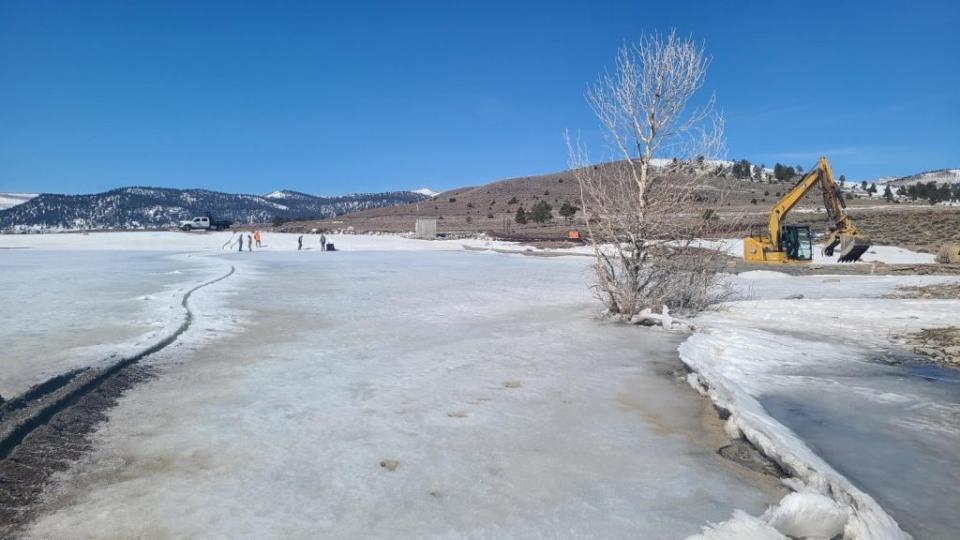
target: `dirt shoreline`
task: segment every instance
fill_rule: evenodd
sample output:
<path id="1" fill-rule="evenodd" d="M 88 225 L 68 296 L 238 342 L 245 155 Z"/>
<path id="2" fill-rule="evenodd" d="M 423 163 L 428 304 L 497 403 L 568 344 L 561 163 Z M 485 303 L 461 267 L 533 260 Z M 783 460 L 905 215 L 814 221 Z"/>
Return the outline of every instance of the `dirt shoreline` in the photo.
<path id="1" fill-rule="evenodd" d="M 180 303 L 185 312 L 184 320 L 172 334 L 137 354 L 120 360 L 106 367 L 78 370 L 59 375 L 34 386 L 20 396 L 0 402 L 0 513 L 0 538 L 11 537 L 32 519 L 38 502 L 52 475 L 66 469 L 91 447 L 89 437 L 100 422 L 107 419 L 106 413 L 127 390 L 151 377 L 153 371 L 139 364 L 141 360 L 170 346 L 193 324 L 194 316 L 188 301 L 194 292 L 230 277 L 235 273 L 235 267 L 230 264 L 230 270 L 223 275 L 195 286 L 185 293 Z"/>

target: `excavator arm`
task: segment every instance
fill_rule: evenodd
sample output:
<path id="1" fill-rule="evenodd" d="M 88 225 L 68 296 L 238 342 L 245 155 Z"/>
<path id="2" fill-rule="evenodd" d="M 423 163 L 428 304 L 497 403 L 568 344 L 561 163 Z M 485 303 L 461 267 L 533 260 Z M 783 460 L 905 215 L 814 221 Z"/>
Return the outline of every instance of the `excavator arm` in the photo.
<path id="1" fill-rule="evenodd" d="M 781 243 L 781 236 L 783 232 L 783 223 L 787 215 L 820 180 L 820 168 L 818 164 L 818 167 L 811 170 L 798 181 L 774 206 L 769 213 L 768 222 L 768 234 L 772 244 L 778 247 Z M 821 164 L 825 161 L 822 157 Z M 826 195 L 824 197 L 826 201 Z"/>
<path id="2" fill-rule="evenodd" d="M 824 205 L 831 223 L 826 244 L 823 250 L 825 255 L 832 256 L 836 247 L 840 245 L 840 252 L 838 258 L 839 262 L 856 261 L 870 246 L 869 239 L 860 233 L 853 223 L 852 219 L 846 214 L 846 206 L 839 188 L 836 183 L 831 169 L 825 157 L 821 157 L 817 168 L 820 172 L 820 179 L 823 195 Z"/>
<path id="3" fill-rule="evenodd" d="M 804 175 L 772 208 L 768 218 L 768 233 L 766 238 L 751 237 L 745 240 L 744 258 L 749 261 L 766 262 L 785 262 L 791 259 L 783 248 L 785 227 L 784 222 L 787 215 L 817 183 L 821 186 L 824 204 L 830 221 L 828 237 L 823 252 L 831 257 L 839 244 L 840 250 L 838 258 L 840 262 L 856 261 L 870 246 L 869 240 L 857 230 L 847 213 L 841 193 L 834 179 L 832 171 L 826 158 L 820 157 L 817 166 Z"/>

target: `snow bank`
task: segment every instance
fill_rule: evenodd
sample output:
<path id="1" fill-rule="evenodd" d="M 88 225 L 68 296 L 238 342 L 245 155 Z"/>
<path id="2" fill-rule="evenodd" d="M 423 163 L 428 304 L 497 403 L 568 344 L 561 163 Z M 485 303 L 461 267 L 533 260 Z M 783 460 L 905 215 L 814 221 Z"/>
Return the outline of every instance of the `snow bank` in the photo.
<path id="1" fill-rule="evenodd" d="M 936 255 L 916 252 L 893 246 L 872 246 L 861 258 L 860 263 L 880 262 L 887 264 L 932 264 Z M 723 239 L 721 240 L 702 240 L 697 242 L 698 246 L 710 249 L 721 249 L 731 256 L 739 258 L 743 256 L 743 239 Z M 837 261 L 837 256 L 825 256 L 822 252 L 823 244 L 815 244 L 813 248 L 813 264 L 857 264 L 855 263 L 841 263 Z"/>
<path id="2" fill-rule="evenodd" d="M 849 516 L 833 499 L 814 492 L 796 492 L 788 495 L 777 505 L 764 514 L 764 519 L 777 530 L 788 536 L 796 538 L 815 538 L 827 540 L 831 539 L 842 533 Z"/>
<path id="3" fill-rule="evenodd" d="M 786 279 L 792 278 L 789 274 L 781 272 L 762 270 L 753 270 L 755 271 L 750 271 L 739 274 L 739 278 L 749 280 L 763 280 Z"/>
<path id="4" fill-rule="evenodd" d="M 935 254 L 920 253 L 894 246 L 872 246 L 868 251 L 861 256 L 861 262 L 880 262 L 888 264 L 931 264 L 935 262 Z"/>
<path id="5" fill-rule="evenodd" d="M 956 377 L 930 366 L 902 363 L 911 353 L 898 347 L 899 336 L 925 329 L 960 325 L 960 300 L 882 298 L 898 288 L 957 282 L 958 276 L 782 276 L 764 270 L 726 278 L 741 300 L 725 303 L 720 309 L 700 314 L 693 322 L 699 332 L 681 347 L 681 357 L 693 371 L 687 380 L 732 413 L 726 427 L 731 437 L 746 437 L 785 466 L 798 480 L 794 488 L 833 497 L 846 511 L 856 510 L 848 524 L 847 538 L 863 528 L 862 537 L 883 537 L 891 515 L 897 526 L 919 537 L 950 537 L 960 521 L 942 508 L 957 505 L 957 459 L 953 450 L 960 442 L 960 402 Z M 887 472 L 910 471 L 893 479 Z"/>
<path id="6" fill-rule="evenodd" d="M 787 540 L 787 538 L 776 529 L 762 520 L 737 509 L 732 518 L 719 524 L 712 524 L 704 528 L 702 533 L 691 537 L 687 540 Z"/>
<path id="7" fill-rule="evenodd" d="M 770 271 L 755 271 L 727 278 L 742 300 L 725 303 L 720 309 L 700 314 L 693 322 L 698 330 L 679 347 L 681 359 L 692 371 L 687 382 L 730 413 L 726 426 L 729 436 L 746 438 L 793 477 L 788 484 L 798 492 L 758 519 L 793 537 L 830 535 L 800 528 L 815 522 L 825 526 L 843 517 L 844 538 L 909 538 L 896 520 L 866 491 L 872 491 L 917 533 L 936 535 L 950 529 L 954 519 L 936 517 L 944 504 L 949 505 L 953 475 L 942 457 L 958 436 L 955 396 L 951 386 L 939 387 L 912 375 L 908 369 L 883 362 L 894 350 L 890 341 L 900 334 L 960 324 L 960 301 L 946 300 L 876 298 L 902 287 L 957 281 L 957 276 L 790 276 Z M 858 481 L 854 483 L 808 445 L 807 436 L 817 436 L 813 443 Z M 874 444 L 884 447 L 870 466 L 858 466 L 858 458 Z M 911 466 L 910 477 L 891 484 L 883 470 L 897 470 Z M 935 503 L 911 502 L 929 492 L 949 497 Z M 787 425 L 804 429 L 803 438 Z M 750 525 L 730 522 L 717 527 Z"/>

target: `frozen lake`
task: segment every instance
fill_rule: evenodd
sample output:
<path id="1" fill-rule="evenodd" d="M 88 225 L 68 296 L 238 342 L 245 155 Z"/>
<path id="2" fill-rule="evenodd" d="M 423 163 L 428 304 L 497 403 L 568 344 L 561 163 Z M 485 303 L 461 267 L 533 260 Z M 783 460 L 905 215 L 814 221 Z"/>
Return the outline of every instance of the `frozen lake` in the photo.
<path id="1" fill-rule="evenodd" d="M 607 537 L 678 538 L 697 533 L 705 523 L 726 520 L 736 508 L 757 515 L 784 493 L 774 482 L 720 457 L 715 450 L 726 441 L 711 405 L 673 376 L 679 335 L 601 323 L 586 285 L 587 258 L 550 259 L 482 253 L 384 252 L 217 254 L 216 259 L 236 265 L 240 287 L 199 291 L 191 301 L 198 319 L 177 344 L 150 358 L 161 376 L 128 392 L 95 435 L 95 450 L 60 478 L 62 482 L 28 535 L 35 538 L 344 537 Z"/>
<path id="2" fill-rule="evenodd" d="M 885 363 L 896 334 L 959 324 L 960 301 L 884 299 L 899 286 L 955 280 L 935 277 L 829 276 L 792 277 L 774 272 L 751 272 L 730 278 L 740 298 L 698 318 L 693 336 L 603 323 L 588 289 L 588 257 L 545 258 L 462 251 L 464 243 L 474 249 L 526 249 L 498 241 L 425 242 L 393 237 L 334 236 L 341 253 L 319 253 L 311 235 L 297 253 L 295 235 L 266 235 L 264 249 L 241 253 L 223 250 L 230 234 L 108 233 L 0 237 L 0 251 L 0 286 L 6 325 L 0 394 L 15 393 L 50 375 L 141 349 L 183 321 L 183 292 L 234 267 L 237 272 L 192 296 L 193 325 L 171 346 L 145 359 L 160 376 L 129 391 L 94 435 L 94 450 L 60 476 L 27 535 L 34 538 L 347 537 L 598 537 L 683 538 L 711 523 L 724 522 L 711 538 L 745 538 L 744 526 L 776 538 L 778 533 L 738 509 L 769 522 L 778 514 L 763 511 L 787 493 L 776 481 L 718 456 L 716 449 L 730 442 L 711 404 L 675 378 L 678 344 L 685 361 L 718 386 L 734 426 L 760 430 L 771 452 L 798 465 L 805 492 L 838 489 L 853 496 L 860 518 L 848 538 L 901 537 L 895 521 L 918 538 L 950 538 L 960 525 L 946 509 L 958 506 L 960 409 L 956 371 Z M 821 520 L 801 494 L 781 515 L 813 525 Z"/>

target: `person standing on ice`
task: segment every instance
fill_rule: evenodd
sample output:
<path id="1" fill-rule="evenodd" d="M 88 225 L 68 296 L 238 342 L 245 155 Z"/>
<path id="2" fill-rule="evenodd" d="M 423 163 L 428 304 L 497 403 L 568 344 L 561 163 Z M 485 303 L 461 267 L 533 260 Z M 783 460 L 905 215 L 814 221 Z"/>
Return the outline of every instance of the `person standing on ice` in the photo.
<path id="1" fill-rule="evenodd" d="M 303 239 L 303 235 L 300 235 L 298 238 L 298 251 L 302 250 Z"/>
<path id="2" fill-rule="evenodd" d="M 261 232 L 258 230 L 254 232 L 254 239 L 258 248 L 261 248 Z"/>
<path id="3" fill-rule="evenodd" d="M 243 235 L 244 234 L 240 233 L 238 243 L 239 247 L 238 251 L 241 252 L 243 251 Z"/>
<path id="4" fill-rule="evenodd" d="M 322 232 L 320 238 L 321 251 L 326 251 L 326 248 L 327 240 L 324 234 Z"/>
<path id="5" fill-rule="evenodd" d="M 252 235 L 248 234 L 247 237 L 248 252 L 252 252 L 253 242 L 253 240 Z"/>

